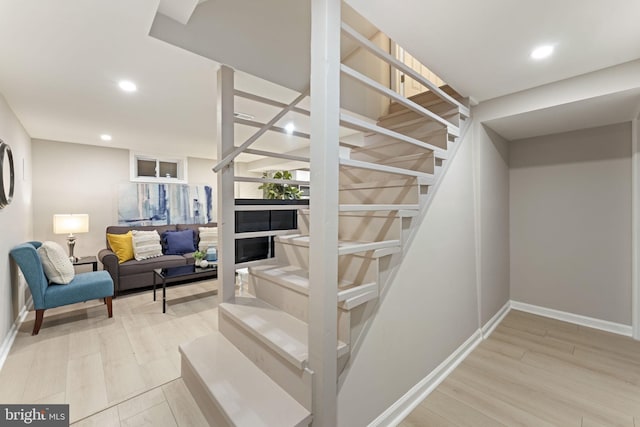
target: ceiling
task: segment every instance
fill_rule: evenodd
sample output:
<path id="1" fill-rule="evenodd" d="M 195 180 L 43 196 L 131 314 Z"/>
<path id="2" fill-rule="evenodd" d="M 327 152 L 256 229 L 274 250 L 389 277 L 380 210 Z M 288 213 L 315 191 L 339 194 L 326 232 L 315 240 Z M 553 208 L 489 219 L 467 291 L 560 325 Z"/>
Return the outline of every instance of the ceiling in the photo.
<path id="1" fill-rule="evenodd" d="M 640 114 L 640 88 L 637 89 L 591 98 L 578 102 L 574 102 L 534 111 L 486 121 L 484 123 L 507 140 L 511 141 L 545 135 L 571 131 L 587 128 L 598 127 L 617 123 L 628 122 Z"/>
<path id="2" fill-rule="evenodd" d="M 640 1 L 566 0 L 541 0 L 529 1 L 495 0 L 472 1 L 466 0 L 406 0 L 401 2 L 402 10 L 397 7 L 398 3 L 387 0 L 348 0 L 348 3 L 449 83 L 461 93 L 482 101 L 605 68 L 640 58 Z M 528 56 L 534 47 L 550 43 L 555 46 L 555 54 L 546 60 L 536 62 Z M 397 9 L 394 14 L 391 10 L 392 3 Z"/>
<path id="3" fill-rule="evenodd" d="M 0 0 L 0 90 L 32 138 L 124 148 L 145 152 L 215 158 L 216 76 L 219 58 L 227 58 L 239 71 L 236 84 L 243 90 L 265 94 L 288 104 L 297 94 L 293 89 L 300 89 L 308 79 L 298 71 L 308 69 L 309 3 L 301 0 L 271 0 L 265 3 L 246 0 L 55 0 Z M 388 0 L 348 0 L 350 4 L 463 94 L 481 101 L 640 58 L 640 2 L 588 0 L 517 2 L 510 0 L 486 0 L 480 3 L 460 0 L 405 0 L 401 6 Z M 207 51 L 203 57 L 148 35 L 163 26 L 177 32 L 183 27 L 178 21 L 204 29 L 222 31 L 215 38 L 183 39 L 182 43 L 197 44 Z M 540 43 L 555 43 L 556 55 L 536 64 L 527 57 L 531 48 Z M 613 111 L 635 101 L 626 95 L 591 102 L 601 107 L 603 102 Z M 272 112 L 241 101 L 236 107 L 265 121 Z M 138 84 L 138 92 L 129 95 L 116 88 L 119 79 L 131 79 Z M 279 151 L 300 150 L 308 143 L 291 136 L 285 146 L 278 142 Z M 505 134 L 518 136 L 517 125 L 495 122 Z M 530 119 L 546 123 L 559 112 L 553 111 Z M 206 11 L 219 22 L 219 26 L 197 17 Z M 290 116 L 280 122 L 293 120 L 305 127 L 305 118 Z M 98 137 L 104 132 L 113 135 L 113 141 L 104 142 Z M 260 141 L 263 149 L 273 145 L 268 138 Z M 370 32 L 372 27 L 360 22 L 362 32 Z M 155 14 L 159 10 L 175 20 Z M 567 106 L 580 113 L 580 106 Z M 223 36 L 234 28 L 234 35 Z"/>

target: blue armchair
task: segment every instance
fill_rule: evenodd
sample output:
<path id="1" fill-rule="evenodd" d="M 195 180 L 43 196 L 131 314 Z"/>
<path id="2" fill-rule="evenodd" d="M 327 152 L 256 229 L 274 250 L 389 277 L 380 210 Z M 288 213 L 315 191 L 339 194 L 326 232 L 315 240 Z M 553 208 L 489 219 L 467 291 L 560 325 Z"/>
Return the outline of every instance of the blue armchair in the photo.
<path id="1" fill-rule="evenodd" d="M 21 244 L 13 248 L 10 252 L 11 257 L 15 260 L 23 274 L 31 292 L 36 313 L 36 319 L 32 335 L 37 335 L 41 327 L 45 309 L 96 299 L 104 299 L 108 312 L 108 317 L 112 318 L 112 298 L 114 291 L 114 286 L 111 277 L 107 271 L 100 271 L 76 274 L 74 278 L 70 283 L 63 285 L 49 285 L 36 249 L 41 246 L 41 242 L 34 241 Z"/>

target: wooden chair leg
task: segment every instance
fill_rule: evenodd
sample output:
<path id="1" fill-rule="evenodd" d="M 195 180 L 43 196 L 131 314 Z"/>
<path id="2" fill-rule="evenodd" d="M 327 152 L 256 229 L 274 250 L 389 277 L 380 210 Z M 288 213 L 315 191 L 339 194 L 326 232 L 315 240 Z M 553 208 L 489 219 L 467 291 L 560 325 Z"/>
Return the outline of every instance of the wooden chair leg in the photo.
<path id="1" fill-rule="evenodd" d="M 110 296 L 105 298 L 105 302 L 107 306 L 108 313 L 108 317 L 111 318 L 112 318 L 112 297 Z"/>
<path id="2" fill-rule="evenodd" d="M 41 327 L 43 321 L 44 309 L 37 309 L 36 312 L 36 318 L 33 331 L 32 332 L 32 336 L 38 334 Z"/>

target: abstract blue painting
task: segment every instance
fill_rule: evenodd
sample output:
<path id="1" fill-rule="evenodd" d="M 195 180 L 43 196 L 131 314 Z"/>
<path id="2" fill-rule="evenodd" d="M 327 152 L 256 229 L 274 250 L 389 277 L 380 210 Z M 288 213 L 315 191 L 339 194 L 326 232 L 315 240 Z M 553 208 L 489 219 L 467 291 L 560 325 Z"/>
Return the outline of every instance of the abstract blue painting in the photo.
<path id="1" fill-rule="evenodd" d="M 153 225 L 176 224 L 203 224 L 215 221 L 212 217 L 213 197 L 211 186 L 202 185 L 141 183 L 120 184 L 118 206 L 118 225 Z"/>

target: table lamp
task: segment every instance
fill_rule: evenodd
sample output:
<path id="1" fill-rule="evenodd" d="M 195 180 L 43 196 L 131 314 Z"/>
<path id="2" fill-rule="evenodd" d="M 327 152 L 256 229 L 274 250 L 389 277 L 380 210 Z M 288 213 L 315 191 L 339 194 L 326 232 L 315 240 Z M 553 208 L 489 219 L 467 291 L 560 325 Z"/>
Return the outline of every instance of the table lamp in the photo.
<path id="1" fill-rule="evenodd" d="M 68 234 L 67 239 L 69 258 L 72 262 L 76 262 L 78 260 L 74 255 L 74 249 L 76 237 L 75 238 L 74 233 L 85 233 L 89 231 L 89 214 L 55 214 L 53 217 L 53 230 L 55 234 Z"/>

